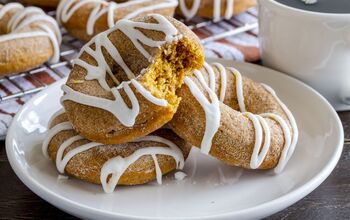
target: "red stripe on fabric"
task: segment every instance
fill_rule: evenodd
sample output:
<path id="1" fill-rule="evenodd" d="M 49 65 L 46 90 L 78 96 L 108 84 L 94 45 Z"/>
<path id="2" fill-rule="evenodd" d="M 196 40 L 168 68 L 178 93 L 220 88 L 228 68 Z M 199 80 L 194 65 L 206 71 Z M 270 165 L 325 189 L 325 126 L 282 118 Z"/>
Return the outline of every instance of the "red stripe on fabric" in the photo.
<path id="1" fill-rule="evenodd" d="M 16 101 L 18 104 L 23 105 L 26 103 L 20 98 L 17 98 Z"/>
<path id="2" fill-rule="evenodd" d="M 24 77 L 24 78 L 35 87 L 39 87 L 41 85 L 31 77 L 27 75 Z"/>
<path id="3" fill-rule="evenodd" d="M 35 74 L 35 78 L 36 77 L 42 82 L 48 85 L 54 83 L 56 80 L 55 79 L 51 77 L 49 73 L 42 71 L 44 72 L 39 72 Z"/>
<path id="4" fill-rule="evenodd" d="M 3 84 L 0 83 L 0 89 L 6 93 L 6 95 L 11 95 L 12 93 L 8 88 L 7 90 L 7 86 L 6 88 Z"/>
<path id="5" fill-rule="evenodd" d="M 13 93 L 11 91 L 7 89 L 4 85 L 0 84 L 0 89 L 4 91 L 6 94 L 6 95 L 10 95 Z M 16 101 L 18 104 L 22 105 L 25 103 L 19 98 L 17 98 Z"/>
<path id="6" fill-rule="evenodd" d="M 203 31 L 204 30 L 198 29 L 193 30 L 193 32 L 201 39 L 205 38 L 209 36 L 211 36 Z"/>
<path id="7" fill-rule="evenodd" d="M 259 48 L 251 46 L 243 46 L 238 44 L 232 43 L 234 42 L 229 42 L 225 39 L 220 39 L 222 40 L 218 40 L 218 42 L 222 43 L 229 46 L 233 47 L 239 50 L 243 53 L 245 61 L 252 62 L 252 61 L 256 61 L 260 59 L 260 55 Z"/>

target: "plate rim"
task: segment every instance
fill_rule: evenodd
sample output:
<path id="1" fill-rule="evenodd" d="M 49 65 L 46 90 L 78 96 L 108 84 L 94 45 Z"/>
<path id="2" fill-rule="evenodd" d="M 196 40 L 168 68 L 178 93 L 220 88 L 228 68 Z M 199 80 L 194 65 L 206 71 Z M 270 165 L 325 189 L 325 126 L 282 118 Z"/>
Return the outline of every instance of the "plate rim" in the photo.
<path id="1" fill-rule="evenodd" d="M 41 91 L 28 100 L 17 113 L 13 119 L 9 127 L 5 142 L 6 148 L 6 152 L 10 165 L 23 184 L 40 197 L 54 206 L 70 214 L 76 215 L 76 212 L 70 210 L 79 210 L 83 211 L 87 214 L 97 215 L 112 218 L 135 219 L 181 219 L 185 220 L 194 219 L 213 219 L 252 218 L 260 216 L 266 216 L 279 211 L 293 204 L 303 198 L 315 189 L 328 177 L 335 167 L 339 160 L 343 149 L 344 132 L 342 124 L 338 115 L 334 108 L 331 105 L 323 96 L 311 87 L 297 79 L 278 71 L 262 66 L 255 64 L 222 59 L 206 59 L 210 62 L 230 62 L 231 66 L 238 65 L 236 66 L 247 65 L 253 68 L 257 67 L 262 68 L 273 73 L 275 75 L 281 75 L 299 84 L 302 84 L 305 88 L 319 97 L 329 109 L 333 116 L 336 127 L 340 132 L 338 138 L 338 143 L 334 147 L 334 151 L 331 157 L 321 171 L 314 176 L 305 183 L 293 190 L 273 200 L 268 201 L 259 205 L 237 211 L 233 211 L 211 215 L 187 217 L 167 217 L 163 218 L 157 217 L 145 217 L 100 210 L 96 208 L 87 206 L 68 199 L 44 187 L 36 180 L 30 176 L 24 171 L 20 169 L 20 165 L 16 164 L 16 159 L 13 151 L 11 150 L 15 124 L 18 119 L 22 114 L 35 99 L 59 84 L 63 83 L 65 78 L 58 81 L 49 86 L 45 90 Z M 74 209 L 67 209 L 70 207 L 74 207 Z"/>

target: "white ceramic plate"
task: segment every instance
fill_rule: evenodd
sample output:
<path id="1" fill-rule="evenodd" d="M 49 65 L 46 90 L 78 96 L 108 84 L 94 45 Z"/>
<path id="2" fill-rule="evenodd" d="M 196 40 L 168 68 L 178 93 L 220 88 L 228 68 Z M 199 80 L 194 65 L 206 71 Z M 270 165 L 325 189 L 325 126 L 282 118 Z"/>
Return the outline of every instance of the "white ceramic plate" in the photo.
<path id="1" fill-rule="evenodd" d="M 276 176 L 270 171 L 249 171 L 239 168 L 229 167 L 194 150 L 186 162 L 185 171 L 189 176 L 182 181 L 176 181 L 172 173 L 166 176 L 162 185 L 158 185 L 154 182 L 146 185 L 131 187 L 118 187 L 113 194 L 104 194 L 100 186 L 87 183 L 75 179 L 61 180 L 57 179 L 58 174 L 53 163 L 42 156 L 41 145 L 49 118 L 59 107 L 59 98 L 62 94 L 60 87 L 63 81 L 54 84 L 31 99 L 18 113 L 9 129 L 6 144 L 7 155 L 14 170 L 21 180 L 35 193 L 50 203 L 63 210 L 78 217 L 93 219 L 221 219 L 250 219 L 268 216 L 289 206 L 304 197 L 318 186 L 331 172 L 335 166 L 341 154 L 343 143 L 343 131 L 341 123 L 336 113 L 327 101 L 315 91 L 299 81 L 277 72 L 257 65 L 227 61 L 220 61 L 228 66 L 233 65 L 239 69 L 246 75 L 257 81 L 271 85 L 290 108 L 295 115 L 300 131 L 300 138 L 295 153 L 282 174 Z"/>

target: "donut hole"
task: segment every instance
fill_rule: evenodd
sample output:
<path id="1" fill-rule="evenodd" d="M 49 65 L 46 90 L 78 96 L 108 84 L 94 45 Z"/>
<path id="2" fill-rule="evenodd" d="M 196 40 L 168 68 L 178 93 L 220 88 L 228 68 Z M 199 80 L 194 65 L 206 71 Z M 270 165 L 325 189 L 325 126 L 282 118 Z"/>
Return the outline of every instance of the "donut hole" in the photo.
<path id="1" fill-rule="evenodd" d="M 184 79 L 184 77 L 194 70 L 201 68 L 204 58 L 198 47 L 187 38 L 182 38 L 182 39 L 162 47 L 160 51 L 157 53 L 153 62 L 146 70 L 144 74 L 140 79 L 143 84 L 148 86 L 149 91 L 155 96 L 167 100 L 169 104 L 178 106 L 180 99 L 176 94 L 176 90 L 182 86 Z"/>

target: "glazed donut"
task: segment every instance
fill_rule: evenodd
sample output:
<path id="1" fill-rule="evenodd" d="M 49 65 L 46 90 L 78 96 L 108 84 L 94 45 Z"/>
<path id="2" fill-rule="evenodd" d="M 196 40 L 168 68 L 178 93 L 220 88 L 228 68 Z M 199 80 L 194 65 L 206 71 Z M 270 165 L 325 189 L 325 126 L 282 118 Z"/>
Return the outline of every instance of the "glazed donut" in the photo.
<path id="1" fill-rule="evenodd" d="M 181 99 L 176 95 L 176 90 L 182 85 L 184 76 L 203 65 L 204 59 L 203 49 L 196 35 L 180 22 L 170 17 L 155 14 L 149 16 L 137 18 L 133 20 L 119 20 L 113 28 L 95 36 L 90 42 L 83 47 L 78 58 L 74 61 L 74 65 L 67 82 L 62 88 L 65 94 L 61 99 L 69 119 L 77 131 L 85 137 L 96 142 L 107 144 L 115 144 L 128 142 L 153 132 L 172 119 Z"/>
<path id="2" fill-rule="evenodd" d="M 47 137 L 42 146 L 43 154 L 54 162 L 59 172 L 75 177 L 82 180 L 97 184 L 102 184 L 104 191 L 108 193 L 113 192 L 117 184 L 120 185 L 134 185 L 147 183 L 155 179 L 161 184 L 163 175 L 177 169 L 182 169 L 184 165 L 184 159 L 188 156 L 191 146 L 178 137 L 169 129 L 161 129 L 149 135 L 136 140 L 133 142 L 116 145 L 105 145 L 90 141 L 79 135 L 72 127 L 65 114 L 61 110 L 52 117 Z"/>
<path id="3" fill-rule="evenodd" d="M 46 8 L 53 8 L 57 7 L 58 4 L 60 0 L 22 0 L 23 2 L 24 3 L 29 5 L 33 5 Z"/>
<path id="4" fill-rule="evenodd" d="M 195 16 L 199 16 L 201 17 L 213 19 L 214 21 L 218 21 L 222 19 L 229 19 L 233 16 L 243 12 L 252 7 L 256 5 L 256 0 L 179 0 L 179 6 L 175 12 L 184 16 L 188 20 L 192 19 Z"/>
<path id="5" fill-rule="evenodd" d="M 104 0 L 87 0 L 83 1 L 77 0 L 63 0 L 58 4 L 56 20 L 63 25 L 68 31 L 72 35 L 81 40 L 87 41 L 93 37 L 93 36 L 114 26 L 116 21 L 123 19 L 130 19 L 139 16 L 144 16 L 151 13 L 156 13 L 168 16 L 173 16 L 176 7 L 178 3 L 173 0 L 136 0 L 118 4 L 114 2 L 107 2 Z"/>
<path id="6" fill-rule="evenodd" d="M 24 8 L 20 3 L 10 3 L 5 5 L 0 5 L 0 75 L 15 73 L 33 68 L 49 60 L 51 62 L 57 62 L 59 59 L 59 48 L 61 41 L 61 34 L 58 26 L 55 20 L 51 17 L 45 14 L 40 8 L 32 7 L 28 7 Z"/>
<path id="7" fill-rule="evenodd" d="M 280 100 L 275 93 L 269 86 L 255 82 L 243 76 L 234 68 L 224 68 L 220 63 L 216 63 L 211 66 L 207 64 L 199 71 L 194 71 L 194 76 L 185 78 L 185 83 L 177 93 L 182 99 L 177 111 L 169 125 L 175 133 L 188 142 L 200 148 L 202 152 L 213 156 L 229 165 L 238 166 L 250 169 L 268 169 L 275 168 L 276 173 L 282 171 L 294 151 L 298 137 L 298 129 L 294 117 L 288 108 Z"/>

